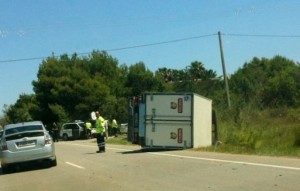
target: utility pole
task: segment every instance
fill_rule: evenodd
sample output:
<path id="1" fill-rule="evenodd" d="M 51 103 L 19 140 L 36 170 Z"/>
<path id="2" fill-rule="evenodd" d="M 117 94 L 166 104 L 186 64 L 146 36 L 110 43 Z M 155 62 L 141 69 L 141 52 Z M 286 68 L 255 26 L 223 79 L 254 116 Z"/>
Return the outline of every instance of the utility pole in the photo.
<path id="1" fill-rule="evenodd" d="M 224 58 L 223 52 L 222 41 L 221 37 L 221 33 L 219 30 L 218 34 L 219 38 L 219 42 L 221 57 L 223 72 L 224 79 L 225 83 L 225 85 L 227 96 L 228 108 L 231 109 L 231 104 L 229 91 L 228 80 L 226 70 Z"/>

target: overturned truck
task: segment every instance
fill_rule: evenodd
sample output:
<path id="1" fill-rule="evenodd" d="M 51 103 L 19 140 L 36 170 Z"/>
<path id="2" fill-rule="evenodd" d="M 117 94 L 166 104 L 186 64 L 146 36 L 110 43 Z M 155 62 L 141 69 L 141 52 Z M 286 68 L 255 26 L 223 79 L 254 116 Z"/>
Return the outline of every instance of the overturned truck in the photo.
<path id="1" fill-rule="evenodd" d="M 217 129 L 216 116 L 212 109 L 212 100 L 209 99 L 194 93 L 161 93 L 153 92 L 151 93 L 144 93 L 143 95 L 129 98 L 128 104 L 129 102 L 128 140 L 135 144 L 139 144 L 144 148 L 176 148 L 181 149 L 203 147 L 211 146 L 213 144 L 217 141 Z"/>

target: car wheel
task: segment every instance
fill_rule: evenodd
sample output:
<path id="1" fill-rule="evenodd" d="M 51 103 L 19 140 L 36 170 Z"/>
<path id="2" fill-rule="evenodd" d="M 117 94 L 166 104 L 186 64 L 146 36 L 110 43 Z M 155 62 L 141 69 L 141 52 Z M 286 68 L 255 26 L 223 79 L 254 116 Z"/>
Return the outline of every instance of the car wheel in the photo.
<path id="1" fill-rule="evenodd" d="M 68 135 L 67 134 L 63 134 L 63 140 L 66 141 L 68 140 Z"/>
<path id="2" fill-rule="evenodd" d="M 54 160 L 52 160 L 52 165 L 53 167 L 57 166 L 57 161 L 56 156 Z"/>
<path id="3" fill-rule="evenodd" d="M 11 166 L 5 165 L 1 165 L 3 175 L 4 174 L 5 174 L 9 173 L 11 168 L 9 167 Z"/>

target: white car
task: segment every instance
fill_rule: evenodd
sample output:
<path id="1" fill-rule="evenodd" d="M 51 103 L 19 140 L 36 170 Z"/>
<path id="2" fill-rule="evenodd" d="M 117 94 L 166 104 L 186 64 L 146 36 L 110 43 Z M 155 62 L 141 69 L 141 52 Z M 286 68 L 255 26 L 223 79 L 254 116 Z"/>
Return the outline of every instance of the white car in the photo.
<path id="1" fill-rule="evenodd" d="M 128 131 L 128 123 L 123 123 L 125 124 L 121 124 L 120 129 L 120 133 L 122 134 L 126 134 Z"/>
<path id="2" fill-rule="evenodd" d="M 50 161 L 51 166 L 56 166 L 57 163 L 54 144 L 52 139 L 48 132 L 45 128 L 42 122 L 38 121 L 34 121 L 30 122 L 25 122 L 14 124 L 5 125 L 2 137 L 1 144 L 0 155 L 2 172 L 5 173 L 13 166 L 19 163 L 34 161 L 43 161 L 45 160 Z"/>
<path id="3" fill-rule="evenodd" d="M 60 130 L 60 137 L 62 137 L 64 141 L 66 141 L 70 139 L 82 139 L 87 137 L 86 132 L 86 130 L 85 123 L 80 121 L 74 121 L 76 122 L 69 123 L 65 123 Z"/>

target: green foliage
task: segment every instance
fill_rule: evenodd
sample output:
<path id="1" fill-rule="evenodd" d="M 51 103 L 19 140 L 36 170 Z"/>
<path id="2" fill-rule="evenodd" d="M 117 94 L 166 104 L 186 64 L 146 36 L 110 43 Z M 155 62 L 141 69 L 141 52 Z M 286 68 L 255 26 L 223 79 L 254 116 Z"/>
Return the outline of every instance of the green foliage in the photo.
<path id="1" fill-rule="evenodd" d="M 238 70 L 235 74 L 231 76 L 230 83 L 231 89 L 234 94 L 238 97 L 239 104 L 255 104 L 261 107 L 265 108 L 272 107 L 270 108 L 279 107 L 294 107 L 299 106 L 300 86 L 300 69 L 299 64 L 296 64 L 292 61 L 280 56 L 276 56 L 271 59 L 262 59 L 254 58 L 250 63 L 246 63 L 243 68 Z"/>
<path id="2" fill-rule="evenodd" d="M 104 118 L 110 119 L 115 118 L 122 122 L 127 122 L 127 102 L 128 96 L 138 95 L 145 91 L 153 91 L 164 90 L 164 88 L 157 78 L 156 79 L 151 71 L 147 69 L 143 63 L 138 63 L 129 67 L 125 65 L 118 66 L 118 61 L 110 56 L 105 52 L 94 51 L 87 57 L 80 58 L 75 54 L 70 57 L 67 55 L 62 55 L 58 58 L 53 55 L 44 60 L 40 66 L 37 75 L 38 79 L 32 82 L 35 94 L 36 104 L 35 114 L 28 114 L 28 108 L 22 108 L 19 103 L 12 107 L 11 111 L 6 114 L 17 121 L 36 119 L 40 119 L 46 124 L 50 124 L 54 121 L 60 123 L 79 119 L 84 120 L 90 118 L 91 111 L 100 111 Z M 20 98 L 19 102 L 23 104 L 24 100 Z"/>
<path id="3" fill-rule="evenodd" d="M 300 157 L 300 133 L 300 124 L 299 126 L 300 119 L 296 117 L 299 113 L 299 109 L 272 109 L 260 110 L 253 108 L 245 108 L 239 112 L 239 120 L 233 120 L 229 117 L 233 112 L 226 113 L 222 113 L 219 117 L 222 122 L 219 128 L 220 134 L 219 136 L 222 143 L 218 150 L 223 151 L 228 151 L 236 153 L 251 153 L 269 155 L 291 155 Z"/>
<path id="4" fill-rule="evenodd" d="M 68 116 L 66 112 L 63 107 L 63 106 L 56 104 L 49 104 L 49 108 L 55 117 L 54 119 L 56 119 L 53 121 L 60 121 L 62 123 L 67 122 L 69 121 Z"/>
<path id="5" fill-rule="evenodd" d="M 138 63 L 129 67 L 129 74 L 128 72 L 126 87 L 130 88 L 131 90 L 131 95 L 141 95 L 143 92 L 148 91 L 157 91 L 158 87 L 159 81 L 155 79 L 153 73 L 145 67 L 144 63 L 140 62 L 141 63 Z"/>
<path id="6" fill-rule="evenodd" d="M 119 137 L 109 138 L 106 142 L 106 143 L 111 144 L 126 145 L 132 145 L 132 144 L 131 142 L 127 140 L 127 135 L 122 134 L 122 135 L 117 136 Z"/>
<path id="7" fill-rule="evenodd" d="M 8 116 L 7 123 L 15 123 L 21 121 L 29 121 L 34 120 L 34 118 L 38 112 L 38 108 L 35 96 L 33 95 L 20 94 L 19 98 L 15 104 L 7 108 L 6 115 Z"/>
<path id="8" fill-rule="evenodd" d="M 44 61 L 38 72 L 38 81 L 33 81 L 34 90 L 37 96 L 40 107 L 44 109 L 42 118 L 46 123 L 50 123 L 53 121 L 63 121 L 80 119 L 85 120 L 89 118 L 89 114 L 93 111 L 100 110 L 104 117 L 115 116 L 114 107 L 116 109 L 118 97 L 126 96 L 126 90 L 121 90 L 124 85 L 124 78 L 122 78 L 125 74 L 126 70 L 119 69 L 117 60 L 108 55 L 106 52 L 93 51 L 89 57 L 85 58 L 78 58 L 75 53 L 70 59 L 67 55 L 62 55 L 59 59 L 53 56 Z"/>
<path id="9" fill-rule="evenodd" d="M 164 89 L 169 92 L 171 91 L 178 92 L 193 92 L 213 99 L 218 96 L 219 92 L 222 88 L 223 83 L 217 76 L 215 71 L 210 70 L 206 70 L 201 62 L 196 61 L 193 62 L 183 70 L 179 70 L 163 68 L 158 69 L 156 73 L 157 78 L 162 82 Z"/>

